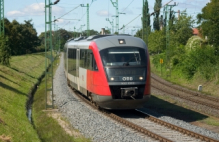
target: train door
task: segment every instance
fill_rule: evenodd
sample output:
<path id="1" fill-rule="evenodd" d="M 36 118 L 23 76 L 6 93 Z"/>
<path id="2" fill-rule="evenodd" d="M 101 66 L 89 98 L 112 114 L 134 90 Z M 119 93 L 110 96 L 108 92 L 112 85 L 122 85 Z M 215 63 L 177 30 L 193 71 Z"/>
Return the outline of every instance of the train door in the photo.
<path id="1" fill-rule="evenodd" d="M 80 90 L 80 85 L 79 72 L 80 56 L 80 50 L 81 49 L 77 48 L 76 55 L 76 71 L 77 85 L 79 92 Z"/>

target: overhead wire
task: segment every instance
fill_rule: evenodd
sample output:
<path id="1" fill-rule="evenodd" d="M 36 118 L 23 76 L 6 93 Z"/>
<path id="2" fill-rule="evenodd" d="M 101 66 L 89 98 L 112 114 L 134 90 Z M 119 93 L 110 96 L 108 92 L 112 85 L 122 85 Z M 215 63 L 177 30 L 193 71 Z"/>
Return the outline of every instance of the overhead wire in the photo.
<path id="1" fill-rule="evenodd" d="M 70 23 L 70 22 L 69 20 L 66 24 L 61 27 L 62 28 L 66 26 L 66 25 Z"/>
<path id="2" fill-rule="evenodd" d="M 56 19 L 59 19 L 63 17 L 71 12 L 80 6 L 80 5 L 76 7 L 63 15 Z"/>
<path id="3" fill-rule="evenodd" d="M 129 24 L 139 17 L 140 16 L 143 14 L 140 14 L 132 20 L 124 26 L 121 28 L 120 29 L 120 30 L 124 28 Z"/>
<path id="4" fill-rule="evenodd" d="M 131 5 L 134 0 L 132 0 L 130 4 L 121 12 L 123 12 Z"/>
<path id="5" fill-rule="evenodd" d="M 39 6 L 40 9 L 40 5 L 38 1 L 39 0 L 36 0 L 36 1 Z"/>

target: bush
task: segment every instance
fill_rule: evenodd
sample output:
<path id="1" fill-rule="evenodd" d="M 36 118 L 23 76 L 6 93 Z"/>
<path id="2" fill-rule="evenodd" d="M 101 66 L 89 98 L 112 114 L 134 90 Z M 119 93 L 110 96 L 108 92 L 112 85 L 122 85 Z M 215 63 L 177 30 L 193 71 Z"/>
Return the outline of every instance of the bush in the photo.
<path id="1" fill-rule="evenodd" d="M 161 53 L 161 54 L 154 55 L 153 58 L 152 62 L 157 69 L 160 65 L 160 59 L 163 59 L 164 64 L 166 61 L 166 54 L 165 53 Z"/>
<path id="2" fill-rule="evenodd" d="M 186 75 L 187 79 L 191 79 L 194 75 L 196 72 L 200 72 L 203 78 L 207 79 L 207 80 L 211 79 L 214 75 L 215 66 L 217 66 L 219 65 L 217 61 L 219 57 L 214 54 L 215 52 L 214 48 L 213 48 L 209 46 L 205 46 L 204 48 L 197 48 L 188 53 L 189 54 L 185 56 L 187 57 L 182 61 L 181 65 L 183 73 Z"/>

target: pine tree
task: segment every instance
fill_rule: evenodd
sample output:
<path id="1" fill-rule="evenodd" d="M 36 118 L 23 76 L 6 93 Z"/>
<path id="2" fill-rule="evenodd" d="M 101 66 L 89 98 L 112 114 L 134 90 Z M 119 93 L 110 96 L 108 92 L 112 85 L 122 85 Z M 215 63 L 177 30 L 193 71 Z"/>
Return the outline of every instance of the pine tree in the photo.
<path id="1" fill-rule="evenodd" d="M 149 25 L 150 27 L 150 18 L 149 11 L 148 2 L 149 1 L 145 0 L 143 7 L 143 25 L 144 29 L 148 27 Z"/>
<path id="2" fill-rule="evenodd" d="M 160 21 L 159 17 L 160 13 L 160 9 L 162 5 L 161 6 L 162 0 L 156 0 L 154 7 L 154 11 L 155 13 L 153 25 L 154 30 L 160 30 Z"/>
<path id="3" fill-rule="evenodd" d="M 148 44 L 148 37 L 151 30 L 149 29 L 151 29 L 150 26 L 150 17 L 148 5 L 148 1 L 146 0 L 144 1 L 143 10 L 143 15 L 142 19 L 143 23 L 142 22 L 143 26 L 142 24 L 143 28 L 143 38 L 144 36 L 143 40 L 147 43 L 145 44 Z"/>

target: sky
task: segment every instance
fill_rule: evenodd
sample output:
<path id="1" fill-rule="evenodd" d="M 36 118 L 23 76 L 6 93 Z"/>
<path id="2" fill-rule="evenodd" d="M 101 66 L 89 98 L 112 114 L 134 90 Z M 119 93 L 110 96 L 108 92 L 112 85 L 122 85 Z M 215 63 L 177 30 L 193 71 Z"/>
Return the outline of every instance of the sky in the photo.
<path id="1" fill-rule="evenodd" d="M 52 20 L 57 19 L 57 22 L 55 22 L 56 27 L 55 29 L 60 28 L 70 31 L 83 31 L 87 29 L 87 7 L 83 7 L 79 6 L 82 4 L 85 6 L 89 3 L 89 26 L 91 30 L 101 31 L 101 27 L 112 31 L 112 21 L 115 25 L 116 21 L 115 17 L 116 13 L 116 9 L 111 2 L 116 2 L 116 0 L 60 0 L 56 5 L 52 5 Z M 20 23 L 24 23 L 25 20 L 32 20 L 32 23 L 39 36 L 41 32 L 45 32 L 45 1 L 49 2 L 49 0 L 23 0 L 19 1 L 15 0 L 4 0 L 4 17 L 11 21 L 16 20 Z M 123 13 L 124 14 L 119 14 L 119 29 L 125 25 L 124 30 L 121 30 L 120 33 L 130 34 L 134 34 L 137 30 L 141 28 L 141 14 L 142 12 L 143 0 L 118 0 L 118 12 Z M 201 13 L 201 9 L 211 0 L 162 0 L 162 5 L 164 5 L 170 1 L 169 5 L 177 4 L 172 8 L 176 13 L 179 9 L 181 11 L 186 10 L 189 16 L 190 15 L 195 19 L 197 14 Z M 153 13 L 154 9 L 155 0 L 148 0 L 149 6 L 149 13 Z M 163 9 L 161 9 L 160 15 L 163 15 Z M 153 16 L 151 16 L 151 25 L 153 24 L 152 22 Z M 56 0 L 50 0 L 53 4 Z M 55 26 L 52 26 L 53 31 Z M 109 21 L 106 20 L 108 17 Z"/>

